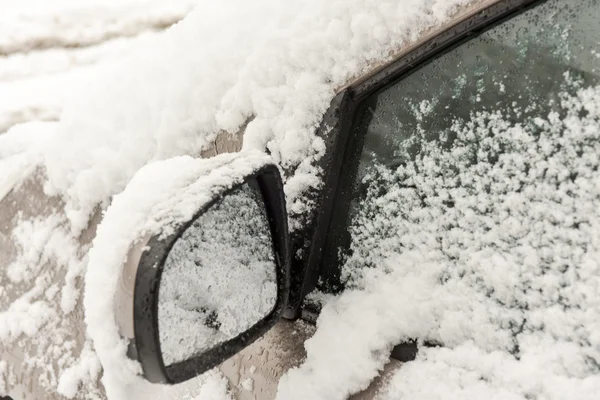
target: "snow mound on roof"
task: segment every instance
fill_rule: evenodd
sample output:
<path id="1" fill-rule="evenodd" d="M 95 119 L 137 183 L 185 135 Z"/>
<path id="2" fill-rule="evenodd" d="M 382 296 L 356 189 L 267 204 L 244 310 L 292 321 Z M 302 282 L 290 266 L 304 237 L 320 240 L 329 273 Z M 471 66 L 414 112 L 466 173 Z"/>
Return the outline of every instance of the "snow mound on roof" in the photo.
<path id="1" fill-rule="evenodd" d="M 295 194 L 320 183 L 315 178 L 314 160 L 322 155 L 325 143 L 313 134 L 337 88 L 359 73 L 372 61 L 382 61 L 399 45 L 416 39 L 421 30 L 443 20 L 454 7 L 467 0 L 433 0 L 385 1 L 359 0 L 334 1 L 306 0 L 289 3 L 275 0 L 245 1 L 227 0 L 216 3 L 203 1 L 188 17 L 118 66 L 87 83 L 64 109 L 58 136 L 46 156 L 49 179 L 48 191 L 68 195 L 68 214 L 76 230 L 83 228 L 92 209 L 123 189 L 133 174 L 147 162 L 185 154 L 197 155 L 208 146 L 218 132 L 236 132 L 249 120 L 244 139 L 246 148 L 268 149 L 279 164 L 296 172 L 287 184 L 286 193 Z M 289 196 L 288 203 L 290 210 L 297 198 Z"/>
<path id="2" fill-rule="evenodd" d="M 172 0 L 168 2 L 160 0 L 127 0 L 123 1 L 107 0 L 61 0 L 49 2 L 41 0 L 25 0 L 17 2 L 10 0 L 0 0 L 0 56 L 8 54 L 53 47 L 78 47 L 96 44 L 111 38 L 136 35 L 142 31 L 163 28 L 177 22 L 190 11 L 197 0 Z"/>

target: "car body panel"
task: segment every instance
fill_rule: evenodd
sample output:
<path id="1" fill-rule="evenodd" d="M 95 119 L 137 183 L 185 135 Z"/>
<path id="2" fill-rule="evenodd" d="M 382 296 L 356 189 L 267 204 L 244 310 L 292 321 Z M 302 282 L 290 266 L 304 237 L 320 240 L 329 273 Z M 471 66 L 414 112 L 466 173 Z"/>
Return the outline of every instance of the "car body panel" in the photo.
<path id="1" fill-rule="evenodd" d="M 27 179 L 8 193 L 0 204 L 0 254 L 4 255 L 0 261 L 0 280 L 4 289 L 0 300 L 5 304 L 11 304 L 26 294 L 28 288 L 24 285 L 9 283 L 6 274 L 9 266 L 19 249 L 12 239 L 11 233 L 21 219 L 25 220 L 49 217 L 54 214 L 61 213 L 64 206 L 62 199 L 58 197 L 45 195 L 43 187 L 45 176 L 41 169 L 36 169 Z M 37 350 L 31 338 L 21 338 L 12 342 L 11 348 L 0 347 L 1 360 L 8 360 L 11 367 L 8 378 L 14 386 L 9 393 L 16 399 L 59 399 L 63 397 L 53 393 L 48 393 L 40 383 L 43 372 L 40 368 L 26 369 L 24 361 Z M 83 308 L 80 300 L 77 307 L 64 318 L 60 327 L 63 341 L 70 341 L 76 345 L 71 350 L 73 356 L 79 356 L 85 341 L 85 328 Z M 91 219 L 87 229 L 82 232 L 78 239 L 79 248 L 84 251 L 88 248 L 95 234 L 95 229 L 100 220 L 100 212 L 97 212 Z M 56 268 L 55 262 L 51 258 L 40 267 L 37 275 L 41 276 L 52 271 L 59 271 L 51 278 L 57 282 L 64 282 L 66 277 L 66 270 Z M 57 366 L 53 369 L 58 372 Z"/>
<path id="2" fill-rule="evenodd" d="M 271 400 L 275 398 L 277 393 L 277 384 L 282 375 L 290 369 L 299 365 L 306 357 L 304 342 L 311 337 L 315 330 L 315 326 L 301 320 L 295 321 L 288 321 L 282 320 L 272 329 L 260 339 L 222 364 L 219 368 L 228 379 L 232 391 L 236 399 L 243 400 Z M 351 400 L 368 400 L 374 398 L 377 391 L 392 373 L 402 364 L 398 360 L 391 359 L 389 363 L 385 366 L 380 376 L 372 381 L 367 389 L 348 398 Z M 297 388 L 300 393 L 302 388 Z"/>
<path id="3" fill-rule="evenodd" d="M 237 398 L 245 400 L 264 399 L 274 399 L 277 391 L 277 385 L 272 383 L 278 382 L 280 377 L 290 368 L 299 365 L 305 356 L 303 342 L 313 334 L 315 327 L 302 321 L 292 322 L 283 320 L 261 338 L 222 364 L 219 368 L 229 380 L 230 387 Z M 252 385 L 246 384 L 250 378 Z"/>

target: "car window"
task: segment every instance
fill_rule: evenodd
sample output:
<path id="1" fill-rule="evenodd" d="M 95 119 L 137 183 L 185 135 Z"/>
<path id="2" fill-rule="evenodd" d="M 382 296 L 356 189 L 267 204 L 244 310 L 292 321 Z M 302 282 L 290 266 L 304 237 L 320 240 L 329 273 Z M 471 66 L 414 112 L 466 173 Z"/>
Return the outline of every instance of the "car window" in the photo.
<path id="1" fill-rule="evenodd" d="M 540 242 L 551 227 L 560 225 L 575 238 L 585 222 L 585 209 L 591 205 L 578 198 L 586 195 L 578 185 L 585 179 L 596 179 L 600 151 L 598 125 L 600 90 L 600 25 L 596 21 L 600 8 L 598 0 L 569 1 L 549 0 L 498 25 L 477 37 L 463 43 L 365 100 L 356 114 L 353 131 L 358 144 L 349 157 L 356 170 L 348 169 L 352 184 L 343 191 L 339 202 L 349 202 L 349 212 L 335 220 L 325 253 L 318 288 L 325 292 L 334 292 L 359 283 L 364 268 L 380 267 L 385 271 L 384 255 L 427 249 L 442 252 L 451 264 L 487 246 L 514 249 L 520 246 L 533 246 L 538 253 L 551 250 Z M 548 265 L 560 262 L 548 254 Z"/>

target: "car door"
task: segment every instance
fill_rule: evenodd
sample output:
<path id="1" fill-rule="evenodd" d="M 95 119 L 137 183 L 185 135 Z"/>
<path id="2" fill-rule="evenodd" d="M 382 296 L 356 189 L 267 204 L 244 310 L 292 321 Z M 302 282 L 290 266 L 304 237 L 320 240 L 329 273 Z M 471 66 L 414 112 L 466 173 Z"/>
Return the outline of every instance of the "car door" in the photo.
<path id="1" fill-rule="evenodd" d="M 501 201 L 525 188 L 527 182 L 501 183 L 515 175 L 508 163 L 499 169 L 501 159 L 524 157 L 527 151 L 535 150 L 541 164 L 550 160 L 538 147 L 552 141 L 557 156 L 567 154 L 551 135 L 540 141 L 543 119 L 570 112 L 561 101 L 583 95 L 581 90 L 594 90 L 600 79 L 600 63 L 597 56 L 598 25 L 593 20 L 600 10 L 599 1 L 570 2 L 563 0 L 533 1 L 512 1 L 504 0 L 473 10 L 448 29 L 438 32 L 375 73 L 351 85 L 336 96 L 321 125 L 321 135 L 326 138 L 328 150 L 321 164 L 326 173 L 324 189 L 314 195 L 318 211 L 302 231 L 292 233 L 296 256 L 288 319 L 299 317 L 310 323 L 316 323 L 324 297 L 361 286 L 361 276 L 365 271 L 376 269 L 385 255 L 429 248 L 458 267 L 472 253 L 465 242 L 453 247 L 449 241 L 460 219 L 452 210 L 470 208 L 483 222 L 492 211 L 499 212 Z M 235 388 L 248 377 L 258 381 L 259 392 L 238 391 L 241 398 L 250 398 L 258 393 L 270 399 L 275 396 L 278 377 L 305 357 L 303 342 L 314 333 L 306 324 L 282 325 L 223 365 L 224 370 Z M 369 398 L 386 386 L 386 377 L 416 356 L 418 339 L 433 347 L 445 343 L 416 336 L 414 341 L 397 343 L 385 372 L 361 398 Z M 539 144 L 530 148 L 517 138 L 495 135 L 503 126 L 515 133 L 515 127 L 522 127 Z M 256 368 L 255 355 L 264 353 L 272 362 Z M 597 158 L 581 169 L 592 175 L 597 169 Z M 489 231 L 503 229 L 502 221 L 490 221 Z M 289 362 L 282 364 L 268 353 L 270 348 Z M 594 158 L 594 151 L 587 147 L 579 159 Z M 600 136 L 600 132 L 593 130 L 588 139 L 593 144 Z M 479 235 L 474 224 L 470 234 L 473 241 Z M 485 182 L 481 180 L 492 172 L 495 181 Z M 520 174 L 531 171 L 531 166 L 523 165 Z M 494 246 L 494 240 L 489 239 L 488 246 Z"/>
<path id="2" fill-rule="evenodd" d="M 594 89 L 600 78 L 600 62 L 597 54 L 599 27 L 590 20 L 598 14 L 600 6 L 596 0 L 574 3 L 558 0 L 544 1 L 500 1 L 433 39 L 374 75 L 353 85 L 338 95 L 345 109 L 338 118 L 346 123 L 335 134 L 339 143 L 332 158 L 339 158 L 338 168 L 330 170 L 323 209 L 334 203 L 327 227 L 321 227 L 323 242 L 313 245 L 324 249 L 316 260 L 318 265 L 314 286 L 327 293 L 334 293 L 344 289 L 348 279 L 343 277 L 342 267 L 350 255 L 353 229 L 356 219 L 366 212 L 366 200 L 380 198 L 387 193 L 390 177 L 383 175 L 402 170 L 402 182 L 395 182 L 396 187 L 415 191 L 425 203 L 427 193 L 416 184 L 423 158 L 435 151 L 450 151 L 458 145 L 457 132 L 459 126 L 475 123 L 478 116 L 486 114 L 488 119 L 495 113 L 506 115 L 506 124 L 523 125 L 554 113 L 564 113 L 560 103 L 566 96 L 574 96 L 583 89 Z M 504 151 L 497 149 L 486 156 L 492 165 Z M 472 146 L 481 146 L 480 138 L 472 137 Z M 448 163 L 447 168 L 460 168 L 459 163 Z M 469 146 L 468 139 L 464 138 L 459 144 Z M 479 162 L 475 153 L 471 162 Z M 466 184 L 456 185 L 466 189 Z"/>
<path id="3" fill-rule="evenodd" d="M 450 266 L 440 280 L 453 279 L 455 272 L 468 277 L 467 260 L 487 248 L 503 248 L 510 254 L 523 244 L 531 247 L 548 258 L 541 270 L 558 268 L 557 276 L 561 279 L 578 266 L 572 260 L 559 268 L 551 246 L 533 241 L 534 231 L 542 237 L 551 230 L 544 225 L 560 227 L 578 237 L 585 234 L 586 219 L 580 212 L 593 213 L 594 203 L 569 187 L 580 179 L 596 180 L 598 164 L 596 143 L 600 137 L 594 96 L 600 83 L 599 26 L 593 20 L 600 12 L 600 2 L 593 0 L 577 2 L 552 0 L 544 1 L 500 1 L 437 36 L 373 75 L 347 88 L 336 98 L 338 117 L 331 134 L 337 146 L 329 161 L 330 167 L 308 263 L 304 291 L 302 314 L 306 320 L 316 320 L 321 306 L 319 298 L 351 288 L 361 288 L 366 271 L 381 269 L 383 276 L 389 272 L 380 265 L 392 254 L 430 251 Z M 485 298 L 501 302 L 498 286 L 482 284 L 479 288 Z M 400 342 L 394 353 L 404 360 L 415 356 L 415 348 Z M 518 332 L 527 322 L 514 320 L 514 354 L 519 352 Z M 544 289 L 535 281 L 531 287 L 517 289 L 529 296 L 529 290 L 562 290 L 560 286 Z M 436 337 L 414 337 L 434 345 L 445 345 Z M 588 245 L 570 243 L 572 256 Z M 572 124 L 585 126 L 585 133 L 576 133 Z M 531 279 L 546 280 L 544 270 Z M 473 271 L 471 279 L 486 279 Z M 510 204 L 518 199 L 518 209 L 512 210 Z M 574 209 L 560 208 L 572 201 Z M 562 307 L 580 307 L 570 303 Z M 528 229 L 530 223 L 539 231 Z"/>

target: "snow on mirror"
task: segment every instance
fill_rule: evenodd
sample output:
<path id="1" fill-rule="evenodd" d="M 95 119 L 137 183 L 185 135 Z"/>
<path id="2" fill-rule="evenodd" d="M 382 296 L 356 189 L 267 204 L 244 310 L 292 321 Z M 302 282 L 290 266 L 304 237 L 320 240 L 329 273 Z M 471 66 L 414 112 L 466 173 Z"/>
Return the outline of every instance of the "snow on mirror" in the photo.
<path id="1" fill-rule="evenodd" d="M 196 219 L 191 224 L 174 244 L 166 260 L 160 284 L 158 306 L 158 325 L 162 356 L 166 366 L 191 358 L 243 333 L 269 314 L 276 304 L 277 296 L 276 266 L 269 223 L 262 202 L 260 194 L 246 183 L 218 200 Z"/>

